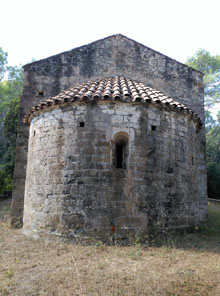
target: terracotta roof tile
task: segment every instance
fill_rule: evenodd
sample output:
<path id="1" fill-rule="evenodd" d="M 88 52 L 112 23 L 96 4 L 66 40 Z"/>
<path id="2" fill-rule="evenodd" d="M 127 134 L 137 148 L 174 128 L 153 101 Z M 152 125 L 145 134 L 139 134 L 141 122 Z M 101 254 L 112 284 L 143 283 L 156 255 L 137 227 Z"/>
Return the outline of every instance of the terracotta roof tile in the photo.
<path id="1" fill-rule="evenodd" d="M 152 88 L 141 83 L 130 79 L 123 76 L 113 76 L 94 81 L 83 83 L 77 86 L 66 91 L 62 92 L 58 95 L 41 102 L 36 106 L 30 109 L 27 115 L 25 116 L 24 121 L 26 123 L 30 122 L 30 116 L 36 111 L 47 108 L 53 105 L 64 104 L 62 103 L 87 100 L 119 100 L 123 102 L 134 102 L 139 101 L 143 103 L 161 104 L 163 106 L 168 106 L 182 112 L 189 113 L 193 118 L 197 120 L 200 127 L 202 126 L 202 122 L 199 117 L 199 116 L 186 106 L 165 95 L 161 92 Z"/>

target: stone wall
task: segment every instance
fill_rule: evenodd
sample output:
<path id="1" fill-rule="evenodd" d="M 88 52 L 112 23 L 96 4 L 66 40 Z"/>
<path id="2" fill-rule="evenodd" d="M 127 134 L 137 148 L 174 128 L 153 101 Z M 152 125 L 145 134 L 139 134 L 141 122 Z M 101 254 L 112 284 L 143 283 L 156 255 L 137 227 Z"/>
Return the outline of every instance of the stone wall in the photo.
<path id="1" fill-rule="evenodd" d="M 63 90 L 76 86 L 79 82 L 83 82 L 112 75 L 118 75 L 122 74 L 126 76 L 140 81 L 159 90 L 168 95 L 189 106 L 194 112 L 198 113 L 202 120 L 204 119 L 203 96 L 203 74 L 192 69 L 153 50 L 142 45 L 121 35 L 115 35 L 95 42 L 49 58 L 24 66 L 24 83 L 21 104 L 20 122 L 18 130 L 14 179 L 12 210 L 12 225 L 20 225 L 22 221 L 24 191 L 24 187 L 26 172 L 28 135 L 28 127 L 23 125 L 22 120 L 28 109 L 46 98 L 56 95 Z M 201 157 L 204 158 L 205 148 L 205 138 L 203 132 L 200 140 L 201 144 Z M 206 188 L 200 188 L 203 194 Z"/>
<path id="2" fill-rule="evenodd" d="M 196 225 L 205 219 L 207 211 L 206 191 L 201 194 L 201 187 L 205 187 L 205 166 L 201 167 L 199 133 L 196 132 L 196 123 L 188 115 L 163 109 L 159 106 L 148 105 L 140 103 L 129 103 L 93 101 L 64 105 L 38 114 L 32 119 L 30 131 L 27 174 L 25 198 L 24 231 L 27 235 L 38 236 L 49 234 L 70 236 L 71 238 L 86 237 L 91 237 L 108 241 L 114 236 L 119 239 L 127 239 L 136 235 L 147 236 L 161 227 L 181 228 Z M 126 164 L 126 169 L 116 168 L 114 160 L 114 146 L 115 137 L 120 133 L 128 134 L 128 148 Z"/>

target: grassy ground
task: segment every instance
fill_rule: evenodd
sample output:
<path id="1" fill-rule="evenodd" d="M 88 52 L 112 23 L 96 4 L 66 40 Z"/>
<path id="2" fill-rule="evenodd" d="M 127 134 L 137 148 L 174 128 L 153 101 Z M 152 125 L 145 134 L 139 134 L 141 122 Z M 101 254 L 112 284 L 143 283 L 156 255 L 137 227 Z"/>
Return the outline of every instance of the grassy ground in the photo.
<path id="1" fill-rule="evenodd" d="M 0 223 L 6 222 L 7 224 L 9 221 L 10 215 L 11 199 L 8 199 L 4 200 L 0 200 Z"/>
<path id="2" fill-rule="evenodd" d="M 68 243 L 34 241 L 26 238 L 22 234 L 22 230 L 10 228 L 7 221 L 8 217 L 9 202 L 5 201 L 0 203 L 1 220 L 0 225 L 0 295 L 58 295 L 63 296 L 68 295 L 124 295 L 128 296 L 133 295 L 177 295 L 181 296 L 188 295 L 220 295 L 220 206 L 209 206 L 209 219 L 207 223 L 202 229 L 190 234 L 186 234 L 178 237 L 168 237 L 167 241 L 160 247 L 152 246 L 142 246 L 138 244 L 129 247 L 111 246 L 105 246 L 98 242 L 91 246 L 72 245 Z"/>

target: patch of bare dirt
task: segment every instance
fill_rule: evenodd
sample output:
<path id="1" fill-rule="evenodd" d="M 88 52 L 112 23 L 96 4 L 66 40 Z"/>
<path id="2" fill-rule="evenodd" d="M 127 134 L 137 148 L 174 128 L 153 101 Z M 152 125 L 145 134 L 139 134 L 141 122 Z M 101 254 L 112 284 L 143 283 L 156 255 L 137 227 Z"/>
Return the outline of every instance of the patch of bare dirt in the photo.
<path id="1" fill-rule="evenodd" d="M 138 244 L 129 247 L 113 246 L 106 246 L 98 242 L 91 246 L 74 245 L 69 243 L 65 243 L 34 240 L 29 239 L 24 236 L 21 229 L 11 229 L 7 221 L 0 223 L 0 295 L 14 295 L 18 296 L 31 295 L 52 295 L 50 296 L 91 295 L 128 295 L 182 295 L 220 295 L 220 257 L 219 240 L 211 235 L 207 240 L 205 235 L 189 234 L 177 243 L 173 241 L 169 244 L 159 247 L 142 246 Z"/>

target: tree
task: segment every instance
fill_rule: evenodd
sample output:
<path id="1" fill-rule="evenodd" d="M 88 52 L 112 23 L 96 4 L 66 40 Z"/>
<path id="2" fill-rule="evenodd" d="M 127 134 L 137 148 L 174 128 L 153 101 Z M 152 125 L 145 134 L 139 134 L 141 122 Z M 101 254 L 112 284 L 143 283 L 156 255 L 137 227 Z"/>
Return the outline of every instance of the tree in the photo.
<path id="1" fill-rule="evenodd" d="M 22 88 L 22 82 L 23 72 L 21 67 L 15 66 L 8 66 L 7 57 L 9 55 L 0 48 L 0 191 L 6 189 L 10 189 L 12 186 L 12 179 L 14 163 L 15 152 L 16 138 L 16 125 L 18 120 L 19 110 L 20 97 Z"/>
<path id="2" fill-rule="evenodd" d="M 206 152 L 207 166 L 208 188 L 208 196 L 212 198 L 215 198 L 220 199 L 220 112 L 218 112 L 218 116 L 217 117 L 218 119 L 216 123 L 210 127 L 206 134 Z"/>
<path id="3" fill-rule="evenodd" d="M 0 48 L 0 112 L 5 115 L 6 112 L 11 100 L 21 94 L 22 84 L 23 74 L 23 70 L 21 66 L 8 66 L 8 62 L 7 57 L 8 57 L 8 53 L 3 51 L 1 47 Z M 6 79 L 3 78 L 8 78 Z"/>
<path id="4" fill-rule="evenodd" d="M 16 144 L 17 126 L 19 118 L 20 98 L 15 98 L 9 103 L 9 108 L 4 120 L 4 134 L 6 139 L 7 147 L 7 152 L 5 153 L 4 160 L 4 171 L 6 172 L 7 176 L 11 178 L 12 181 L 14 165 L 15 154 Z"/>
<path id="5" fill-rule="evenodd" d="M 220 198 L 220 112 L 218 112 L 217 119 L 218 120 L 214 120 L 211 113 L 208 109 L 212 109 L 213 105 L 220 102 L 220 55 L 213 56 L 207 51 L 203 49 L 199 49 L 192 57 L 187 60 L 186 64 L 204 73 L 204 84 L 205 102 L 206 110 L 205 115 L 206 137 L 206 150 L 207 170 L 208 192 L 208 196 L 211 198 Z"/>
<path id="6" fill-rule="evenodd" d="M 206 132 L 207 132 L 212 128 L 216 126 L 216 122 L 212 116 L 210 111 L 206 110 L 205 113 L 205 122 Z"/>
<path id="7" fill-rule="evenodd" d="M 207 107 L 211 107 L 218 102 L 220 102 L 220 55 L 212 56 L 209 52 L 204 49 L 199 49 L 193 56 L 187 59 L 186 64 L 191 67 L 204 73 L 204 82 L 205 102 L 205 106 Z"/>
<path id="8" fill-rule="evenodd" d="M 23 74 L 22 69 L 21 67 L 8 67 L 8 80 L 0 81 L 0 164 L 4 162 L 4 154 L 6 153 L 7 147 L 6 139 L 4 133 L 4 119 L 8 111 L 10 103 L 16 98 L 17 98 L 21 95 L 22 87 L 22 78 Z"/>
<path id="9" fill-rule="evenodd" d="M 193 56 L 187 59 L 186 63 L 187 65 L 196 69 L 206 74 L 218 72 L 220 68 L 220 55 L 212 56 L 211 55 L 209 52 L 204 49 L 199 49 Z"/>
<path id="10" fill-rule="evenodd" d="M 3 50 L 0 46 L 0 80 L 2 80 L 4 76 L 6 70 L 7 60 L 8 53 L 3 51 Z"/>

